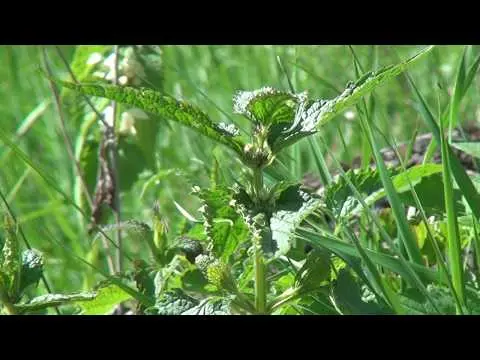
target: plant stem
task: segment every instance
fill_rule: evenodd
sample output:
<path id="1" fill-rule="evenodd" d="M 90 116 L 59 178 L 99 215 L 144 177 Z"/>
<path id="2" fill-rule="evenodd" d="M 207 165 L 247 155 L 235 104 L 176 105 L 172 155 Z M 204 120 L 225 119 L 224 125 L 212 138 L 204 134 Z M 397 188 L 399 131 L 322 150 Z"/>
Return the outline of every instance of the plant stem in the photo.
<path id="1" fill-rule="evenodd" d="M 263 181 L 263 172 L 261 168 L 254 168 L 253 171 L 253 184 L 255 200 L 258 203 L 260 203 L 262 199 Z"/>
<path id="2" fill-rule="evenodd" d="M 253 240 L 254 251 L 255 283 L 255 306 L 258 314 L 266 314 L 266 283 L 265 266 L 262 248 L 262 235 L 263 229 L 256 228 L 258 229 L 254 229 Z M 262 200 L 263 184 L 263 174 L 261 168 L 253 168 L 253 185 L 255 197 L 255 201 L 258 205 Z"/>
<path id="3" fill-rule="evenodd" d="M 258 314 L 265 314 L 266 309 L 266 305 L 265 276 L 265 266 L 261 247 L 260 238 L 258 238 L 255 245 L 255 257 L 254 261 L 255 265 L 255 304 Z"/>

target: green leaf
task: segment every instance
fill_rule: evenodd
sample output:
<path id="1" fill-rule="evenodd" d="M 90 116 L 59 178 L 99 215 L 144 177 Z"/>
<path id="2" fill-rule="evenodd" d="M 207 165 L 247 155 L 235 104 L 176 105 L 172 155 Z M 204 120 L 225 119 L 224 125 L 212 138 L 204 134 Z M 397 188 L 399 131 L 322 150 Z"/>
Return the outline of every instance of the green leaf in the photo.
<path id="1" fill-rule="evenodd" d="M 182 290 L 178 289 L 174 289 L 167 292 L 160 297 L 157 301 L 154 307 L 155 311 L 157 315 L 181 315 L 191 309 L 199 305 L 199 301 L 192 297 L 185 294 Z"/>
<path id="2" fill-rule="evenodd" d="M 338 177 L 328 186 L 324 190 L 323 197 L 328 208 L 333 211 L 335 216 L 344 216 L 355 210 L 360 206 L 359 210 L 363 208 L 354 197 L 354 194 L 349 185 L 350 181 L 361 194 L 369 195 L 381 189 L 382 185 L 378 170 L 368 168 L 363 170 L 349 170 L 345 175 L 345 177 Z M 396 169 L 390 169 L 390 175 L 396 174 L 400 171 Z"/>
<path id="3" fill-rule="evenodd" d="M 182 251 L 189 262 L 193 264 L 195 263 L 195 258 L 199 255 L 204 253 L 204 250 L 202 244 L 198 241 L 194 239 L 192 239 L 186 236 L 182 236 L 178 241 L 176 248 Z"/>
<path id="4" fill-rule="evenodd" d="M 230 309 L 229 302 L 221 298 L 219 299 L 209 299 L 207 298 L 200 303 L 196 306 L 182 313 L 182 315 L 210 315 L 208 316 L 217 315 L 231 315 Z"/>
<path id="5" fill-rule="evenodd" d="M 367 72 L 355 82 L 351 82 L 343 92 L 335 98 L 327 101 L 323 100 L 310 101 L 305 97 L 299 102 L 293 123 L 289 126 L 285 126 L 279 127 L 273 130 L 274 136 L 269 141 L 271 149 L 274 153 L 278 153 L 284 148 L 293 144 L 302 138 L 313 134 L 317 132 L 319 127 L 323 126 L 340 113 L 344 111 L 351 106 L 355 105 L 361 98 L 369 93 L 379 86 L 402 73 L 409 66 L 431 50 L 434 47 L 429 47 L 424 49 L 409 59 L 396 65 L 391 65 L 376 71 Z"/>
<path id="6" fill-rule="evenodd" d="M 362 290 L 360 286 L 348 269 L 341 269 L 333 287 L 333 297 L 334 295 L 336 305 L 341 309 L 342 313 L 347 314 L 361 314 L 363 315 L 368 314 L 373 315 L 386 314 L 387 310 L 384 308 L 373 302 L 367 302 L 362 299 Z"/>
<path id="7" fill-rule="evenodd" d="M 302 100 L 302 95 L 293 94 L 268 87 L 264 87 L 254 91 L 239 91 L 234 97 L 233 103 L 234 112 L 245 116 L 253 122 L 262 124 L 268 126 L 284 122 L 289 123 L 294 119 L 297 105 Z"/>
<path id="8" fill-rule="evenodd" d="M 405 293 L 399 297 L 402 304 L 407 310 L 407 314 L 412 315 L 437 314 L 436 310 L 433 307 L 430 302 L 426 300 L 424 296 L 416 290 L 412 289 L 408 289 Z M 455 302 L 449 288 L 431 284 L 427 286 L 427 291 L 442 315 L 454 315 L 456 310 Z"/>
<path id="9" fill-rule="evenodd" d="M 42 253 L 35 249 L 30 249 L 23 252 L 22 257 L 21 282 L 19 293 L 24 292 L 26 288 L 33 284 L 37 284 L 41 278 L 43 271 L 44 261 Z"/>
<path id="10" fill-rule="evenodd" d="M 209 239 L 212 243 L 215 256 L 227 262 L 240 244 L 248 239 L 249 231 L 244 219 L 237 212 L 232 205 L 234 200 L 235 193 L 230 189 L 223 187 L 216 187 L 214 190 L 208 189 L 199 190 L 196 195 L 202 200 L 203 205 L 202 210 L 205 220 L 204 227 Z"/>
<path id="11" fill-rule="evenodd" d="M 208 283 L 207 279 L 203 276 L 202 272 L 198 269 L 194 269 L 186 272 L 182 277 L 182 288 L 186 291 L 190 291 L 194 292 L 205 293 L 209 292 L 207 287 Z"/>
<path id="12" fill-rule="evenodd" d="M 18 312 L 23 313 L 31 311 L 36 311 L 44 309 L 51 307 L 63 305 L 73 303 L 80 301 L 87 301 L 95 299 L 97 293 L 91 292 L 86 293 L 80 293 L 67 295 L 63 294 L 50 294 L 39 296 L 33 299 L 28 303 L 22 304 L 18 304 L 14 305 L 14 306 Z"/>
<path id="13" fill-rule="evenodd" d="M 114 310 L 116 306 L 125 301 L 132 299 L 132 296 L 114 284 L 107 285 L 96 290 L 96 296 L 93 300 L 87 301 L 79 301 L 78 303 L 82 309 L 82 315 L 105 315 L 110 313 Z"/>
<path id="14" fill-rule="evenodd" d="M 244 145 L 238 137 L 239 133 L 237 129 L 232 125 L 228 125 L 221 123 L 214 123 L 204 112 L 194 105 L 183 101 L 179 101 L 170 96 L 150 89 L 142 88 L 124 87 L 111 85 L 89 84 L 78 85 L 73 83 L 59 81 L 62 85 L 87 95 L 106 98 L 125 104 L 134 106 L 143 110 L 170 120 L 176 121 L 210 138 L 227 146 L 239 154 L 243 154 L 243 149 Z"/>
<path id="15" fill-rule="evenodd" d="M 314 249 L 308 253 L 306 260 L 304 264 L 297 273 L 296 279 L 296 283 L 298 287 L 307 288 L 314 288 L 320 286 L 323 281 L 327 280 L 330 276 L 330 258 L 329 253 L 323 250 L 318 249 Z"/>
<path id="16" fill-rule="evenodd" d="M 480 158 L 480 143 L 478 142 L 457 142 L 449 144 L 452 146 L 474 157 L 479 158 Z"/>
<path id="17" fill-rule="evenodd" d="M 421 203 L 428 215 L 433 214 L 443 214 L 445 211 L 445 207 L 443 193 L 438 193 L 438 188 L 443 187 L 442 174 L 442 166 L 435 164 L 426 164 L 412 167 L 403 172 L 392 177 L 392 182 L 396 192 L 399 194 L 402 201 L 405 205 L 411 206 L 415 206 L 415 202 L 411 193 L 409 182 L 411 183 L 418 195 Z M 369 206 L 382 199 L 386 196 L 385 188 L 382 188 L 371 193 L 364 199 L 365 203 Z M 362 205 L 358 204 L 354 209 L 346 214 L 347 217 L 358 215 L 364 210 Z M 453 193 L 456 197 L 456 203 L 459 210 L 462 209 L 461 198 L 461 192 L 458 190 Z"/>
<path id="18" fill-rule="evenodd" d="M 317 209 L 320 204 L 320 200 L 305 192 L 300 189 L 300 184 L 288 186 L 277 198 L 275 204 L 275 209 L 270 220 L 270 227 L 272 234 L 272 238 L 278 248 L 277 252 L 274 256 L 281 256 L 287 254 L 291 248 L 294 248 L 298 245 L 294 234 L 296 227 L 300 225 L 305 218 L 312 213 L 313 210 Z"/>

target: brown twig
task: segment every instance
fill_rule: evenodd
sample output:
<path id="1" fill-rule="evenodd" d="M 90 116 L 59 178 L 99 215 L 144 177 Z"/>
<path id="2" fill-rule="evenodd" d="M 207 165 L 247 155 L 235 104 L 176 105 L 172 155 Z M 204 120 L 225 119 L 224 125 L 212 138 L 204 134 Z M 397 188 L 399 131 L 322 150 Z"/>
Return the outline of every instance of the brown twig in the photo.
<path id="1" fill-rule="evenodd" d="M 102 243 L 105 250 L 110 273 L 113 274 L 115 273 L 115 268 L 114 261 L 110 253 L 110 247 L 108 242 L 106 236 L 102 236 Z M 82 94 L 82 95 L 86 102 L 99 119 L 103 124 L 108 133 L 108 129 L 110 129 L 109 124 L 105 120 L 102 114 L 98 111 L 90 100 L 86 95 Z M 79 83 L 75 75 L 71 69 L 70 65 L 67 60 L 58 46 L 54 47 L 65 66 L 72 79 L 75 83 L 79 84 Z M 102 230 L 102 235 L 104 235 L 103 232 Z"/>

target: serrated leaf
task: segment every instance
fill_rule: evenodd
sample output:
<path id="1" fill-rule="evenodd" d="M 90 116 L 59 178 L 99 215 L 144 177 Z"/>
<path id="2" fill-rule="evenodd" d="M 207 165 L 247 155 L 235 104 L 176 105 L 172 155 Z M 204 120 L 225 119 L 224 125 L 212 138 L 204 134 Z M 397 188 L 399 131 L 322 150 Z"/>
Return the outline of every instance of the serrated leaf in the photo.
<path id="1" fill-rule="evenodd" d="M 168 95 L 146 88 L 135 88 L 126 86 L 124 87 L 111 85 L 89 84 L 78 85 L 73 83 L 59 81 L 62 85 L 87 95 L 106 98 L 125 104 L 134 106 L 143 110 L 170 120 L 176 121 L 210 138 L 227 146 L 239 154 L 243 154 L 243 144 L 239 138 L 225 130 L 222 126 L 213 122 L 204 112 L 194 105 L 184 101 L 180 101 Z"/>
<path id="2" fill-rule="evenodd" d="M 88 293 L 82 293 L 66 295 L 64 294 L 50 294 L 39 296 L 33 299 L 28 303 L 22 304 L 18 304 L 14 305 L 17 311 L 22 313 L 32 311 L 36 311 L 50 307 L 58 306 L 72 303 L 80 301 L 89 301 L 95 299 L 97 293 L 93 292 Z"/>
<path id="3" fill-rule="evenodd" d="M 199 304 L 199 301 L 192 297 L 185 294 L 182 290 L 178 289 L 174 289 L 167 292 L 160 297 L 157 301 L 154 307 L 157 315 L 181 315 L 185 312 L 195 307 Z"/>
<path id="4" fill-rule="evenodd" d="M 235 96 L 233 102 L 234 112 L 245 116 L 255 122 L 268 126 L 284 122 L 291 122 L 295 115 L 297 103 L 301 101 L 304 96 L 281 91 L 270 87 L 264 87 L 260 89 L 252 91 L 239 91 Z"/>
<path id="5" fill-rule="evenodd" d="M 23 252 L 22 257 L 22 262 L 20 291 L 18 292 L 22 293 L 25 289 L 31 285 L 38 283 L 43 273 L 43 269 L 44 263 L 43 256 L 38 250 L 34 249 L 30 249 Z"/>
<path id="6" fill-rule="evenodd" d="M 222 299 L 217 300 L 215 299 L 205 299 L 198 305 L 182 313 L 182 315 L 205 315 L 209 316 L 218 315 L 231 315 L 228 302 Z"/>
<path id="7" fill-rule="evenodd" d="M 114 284 L 113 284 L 100 288 L 96 290 L 96 295 L 95 299 L 88 301 L 82 301 L 78 302 L 78 303 L 82 309 L 82 315 L 105 315 L 111 313 L 116 307 L 116 306 L 125 301 L 132 299 L 132 296 L 127 293 Z"/>
<path id="8" fill-rule="evenodd" d="M 217 187 L 213 190 L 209 189 L 202 189 L 196 194 L 202 201 L 203 205 L 202 209 L 205 220 L 205 231 L 213 245 L 213 251 L 216 256 L 226 262 L 235 251 L 240 244 L 248 239 L 249 231 L 244 219 L 238 214 L 232 205 L 234 198 L 234 192 L 228 188 L 222 187 Z"/>

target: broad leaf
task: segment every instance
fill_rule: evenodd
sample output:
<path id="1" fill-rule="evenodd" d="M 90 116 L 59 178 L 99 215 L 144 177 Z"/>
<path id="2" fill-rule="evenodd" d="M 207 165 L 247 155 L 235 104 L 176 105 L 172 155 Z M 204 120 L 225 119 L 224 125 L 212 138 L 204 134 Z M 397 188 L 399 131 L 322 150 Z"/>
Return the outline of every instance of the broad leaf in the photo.
<path id="1" fill-rule="evenodd" d="M 323 196 L 326 204 L 329 209 L 332 210 L 335 216 L 345 216 L 355 209 L 358 206 L 362 207 L 355 198 L 353 193 L 348 183 L 347 179 L 353 184 L 360 194 L 364 194 L 369 195 L 382 188 L 382 183 L 378 171 L 374 169 L 368 168 L 364 170 L 349 170 L 345 175 L 345 177 L 340 177 L 334 180 L 334 182 L 324 189 Z M 398 173 L 398 170 L 390 169 L 391 175 Z"/>
<path id="2" fill-rule="evenodd" d="M 192 297 L 185 294 L 182 290 L 178 289 L 174 289 L 162 295 L 157 301 L 153 309 L 150 309 L 150 313 L 158 315 L 181 315 L 191 309 L 195 307 L 199 304 L 199 301 Z"/>
<path id="3" fill-rule="evenodd" d="M 278 248 L 275 256 L 281 256 L 287 254 L 291 248 L 296 248 L 297 242 L 294 233 L 297 226 L 320 205 L 320 200 L 301 190 L 299 185 L 292 185 L 285 189 L 277 198 L 275 204 L 275 209 L 270 220 L 270 227 L 272 234 L 272 238 Z"/>
<path id="4" fill-rule="evenodd" d="M 450 144 L 451 146 L 456 148 L 476 158 L 480 158 L 480 143 L 478 142 L 455 142 Z"/>
<path id="5" fill-rule="evenodd" d="M 234 192 L 228 188 L 217 187 L 215 190 L 205 189 L 200 190 L 196 195 L 202 200 L 203 205 L 202 210 L 205 220 L 204 224 L 207 235 L 213 246 L 213 251 L 215 256 L 227 262 L 230 257 L 241 243 L 248 240 L 249 232 L 244 219 L 240 216 L 232 205 L 234 198 Z"/>
<path id="6" fill-rule="evenodd" d="M 330 258 L 329 253 L 323 250 L 318 249 L 314 249 L 308 253 L 306 260 L 304 264 L 297 273 L 296 280 L 297 286 L 304 288 L 314 288 L 320 286 L 322 282 L 329 279 L 330 275 Z"/>
<path id="7" fill-rule="evenodd" d="M 305 96 L 304 94 L 296 95 L 269 87 L 265 87 L 258 90 L 250 91 L 239 91 L 235 96 L 233 101 L 234 105 L 234 112 L 245 116 L 255 123 L 259 123 L 268 127 L 275 124 L 282 123 L 291 123 L 295 116 L 297 104 L 300 103 Z"/>
<path id="8" fill-rule="evenodd" d="M 399 194 L 401 199 L 406 205 L 415 207 L 416 204 L 412 195 L 410 185 L 411 184 L 415 190 L 424 209 L 428 215 L 435 214 L 441 214 L 445 212 L 444 197 L 443 192 L 438 193 L 438 189 L 443 187 L 443 183 L 441 171 L 443 166 L 435 164 L 427 164 L 415 166 L 403 172 L 392 177 L 392 182 L 397 193 Z M 367 206 L 369 206 L 386 197 L 385 189 L 383 188 L 370 193 L 364 200 Z M 347 217 L 358 215 L 364 210 L 362 205 L 358 204 L 352 211 L 346 214 Z M 459 211 L 461 208 L 461 193 L 457 190 L 455 193 Z"/>
<path id="9" fill-rule="evenodd" d="M 125 301 L 132 299 L 131 295 L 127 293 L 114 284 L 106 286 L 96 290 L 96 295 L 95 299 L 88 301 L 82 301 L 78 303 L 82 309 L 82 315 L 105 315 L 110 313 L 114 310 L 116 306 Z"/>
<path id="10" fill-rule="evenodd" d="M 371 314 L 369 315 L 387 314 L 387 310 L 374 302 L 367 302 L 362 293 L 362 289 L 358 283 L 347 269 L 342 269 L 339 273 L 338 277 L 333 287 L 333 294 L 336 303 L 341 309 L 344 314 Z"/>

